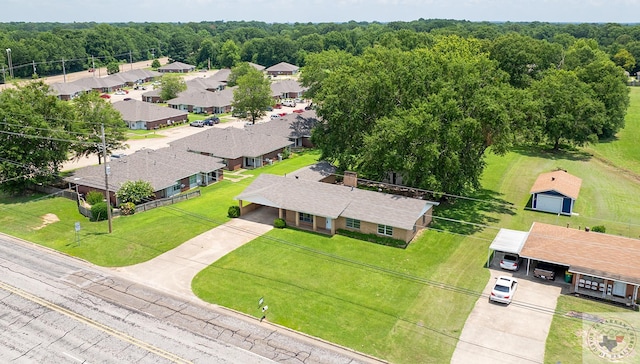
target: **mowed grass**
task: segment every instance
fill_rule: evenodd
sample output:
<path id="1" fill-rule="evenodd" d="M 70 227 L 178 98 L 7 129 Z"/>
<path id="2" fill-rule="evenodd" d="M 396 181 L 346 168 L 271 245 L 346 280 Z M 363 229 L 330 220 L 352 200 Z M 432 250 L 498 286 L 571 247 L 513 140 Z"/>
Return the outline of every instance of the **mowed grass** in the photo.
<path id="1" fill-rule="evenodd" d="M 592 360 L 588 361 L 583 361 L 583 357 L 584 343 L 586 332 L 592 323 L 575 318 L 570 317 L 566 315 L 570 311 L 590 314 L 597 316 L 603 313 L 628 313 L 633 312 L 628 309 L 604 303 L 582 298 L 570 296 L 560 296 L 556 308 L 556 314 L 553 319 L 546 344 L 545 358 L 544 362 L 549 364 L 564 363 L 574 363 L 593 362 Z M 611 361 L 603 359 L 601 362 L 606 363 Z M 589 355 L 589 358 L 595 359 L 595 356 Z"/>
<path id="2" fill-rule="evenodd" d="M 482 179 L 483 188 L 471 197 L 482 201 L 460 199 L 442 204 L 436 208 L 434 224 L 405 250 L 383 247 L 338 236 L 328 237 L 290 229 L 275 230 L 233 252 L 200 273 L 193 282 L 194 292 L 206 301 L 217 303 L 261 318 L 258 299 L 264 296 L 268 320 L 329 340 L 396 363 L 440 363 L 449 361 L 466 320 L 490 275 L 484 267 L 490 243 L 500 227 L 527 230 L 534 221 L 573 227 L 604 225 L 608 233 L 640 237 L 639 219 L 640 187 L 632 174 L 622 174 L 615 164 L 592 156 L 588 150 L 580 149 L 556 153 L 540 148 L 521 148 L 502 156 L 488 155 L 486 169 Z M 526 210 L 530 197 L 529 191 L 538 174 L 562 168 L 584 180 L 575 211 L 580 215 L 568 217 Z M 547 361 L 575 362 L 573 329 L 562 323 L 568 320 L 558 315 L 554 320 L 547 346 Z M 561 296 L 559 311 L 618 310 L 614 306 Z M 626 124 L 632 129 L 635 125 L 632 120 Z M 639 144 L 637 140 L 624 148 Z M 635 137 L 626 133 L 623 138 Z"/>
<path id="3" fill-rule="evenodd" d="M 284 174 L 316 161 L 319 153 L 311 151 L 254 171 L 248 171 L 244 174 L 252 176 L 238 182 L 223 181 L 200 189 L 203 196 L 172 205 L 133 215 L 114 218 L 112 222 L 113 233 L 109 234 L 107 221 L 97 222 L 90 222 L 78 212 L 75 202 L 64 198 L 22 198 L 16 199 L 5 197 L 0 204 L 0 230 L 4 233 L 37 243 L 102 266 L 126 266 L 149 260 L 218 225 L 228 221 L 227 213 L 229 206 L 238 204 L 233 198 L 241 192 L 258 173 Z M 60 221 L 44 224 L 45 214 L 54 214 Z M 75 222 L 80 222 L 81 229 L 77 240 L 74 227 Z"/>
<path id="4" fill-rule="evenodd" d="M 589 146 L 585 149 L 598 158 L 606 162 L 614 165 L 637 176 L 640 176 L 640 148 L 638 142 L 640 131 L 640 87 L 630 87 L 630 103 L 625 120 L 625 128 L 618 133 L 615 138 L 600 143 L 596 145 Z"/>
<path id="5" fill-rule="evenodd" d="M 269 308 L 266 315 L 270 321 L 398 363 L 438 363 L 448 361 L 456 345 L 456 339 L 488 276 L 482 266 L 487 246 L 478 245 L 474 248 L 461 237 L 428 230 L 405 250 L 377 245 L 336 235 L 332 237 L 291 229 L 274 230 L 234 251 L 197 275 L 192 284 L 195 293 L 203 299 L 259 317 L 263 315 L 258 306 L 258 299 L 264 296 L 264 302 Z"/>

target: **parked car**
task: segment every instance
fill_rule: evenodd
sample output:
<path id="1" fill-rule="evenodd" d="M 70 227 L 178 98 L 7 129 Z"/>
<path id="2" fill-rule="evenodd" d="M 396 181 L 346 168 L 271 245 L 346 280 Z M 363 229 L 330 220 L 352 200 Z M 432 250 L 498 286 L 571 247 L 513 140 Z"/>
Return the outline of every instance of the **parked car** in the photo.
<path id="1" fill-rule="evenodd" d="M 286 112 L 283 112 L 278 114 L 280 117 L 286 116 L 288 114 Z"/>
<path id="2" fill-rule="evenodd" d="M 126 98 L 124 98 L 123 101 L 128 101 L 133 99 L 128 97 Z"/>
<path id="3" fill-rule="evenodd" d="M 516 271 L 520 269 L 522 259 L 519 256 L 511 254 L 505 254 L 503 258 L 500 262 L 500 267 L 503 269 L 512 271 Z"/>
<path id="4" fill-rule="evenodd" d="M 297 109 L 293 110 L 293 113 L 297 113 L 299 114 L 304 112 L 304 110 L 302 109 Z"/>
<path id="5" fill-rule="evenodd" d="M 300 98 L 296 98 L 293 100 L 297 103 L 302 103 L 303 101 L 304 100 Z"/>
<path id="6" fill-rule="evenodd" d="M 220 122 L 220 121 L 219 117 L 215 116 L 213 116 L 203 120 L 204 125 L 208 126 L 212 126 L 215 124 L 219 124 Z"/>
<path id="7" fill-rule="evenodd" d="M 489 297 L 489 301 L 499 302 L 501 303 L 510 304 L 517 289 L 518 282 L 515 278 L 507 276 L 500 276 L 496 278 L 496 282 L 491 292 Z"/>
<path id="8" fill-rule="evenodd" d="M 533 272 L 534 277 L 542 279 L 551 280 L 555 280 L 555 270 L 553 266 L 549 264 L 543 263 L 538 263 L 535 268 Z"/>
<path id="9" fill-rule="evenodd" d="M 289 99 L 285 100 L 282 103 L 283 106 L 291 107 L 295 107 L 296 105 L 296 104 L 295 100 Z"/>
<path id="10" fill-rule="evenodd" d="M 115 95 L 126 95 L 126 92 L 123 90 L 117 90 L 115 93 Z"/>
<path id="11" fill-rule="evenodd" d="M 267 106 L 265 110 L 268 111 L 273 111 L 273 107 L 271 106 Z"/>
<path id="12" fill-rule="evenodd" d="M 109 99 L 112 97 L 108 94 L 101 94 L 100 97 L 104 99 Z"/>
<path id="13" fill-rule="evenodd" d="M 282 108 L 282 104 L 278 103 L 274 105 L 273 108 L 274 109 L 280 109 Z"/>
<path id="14" fill-rule="evenodd" d="M 272 119 L 277 119 L 282 117 L 278 114 L 273 114 L 269 117 Z"/>
<path id="15" fill-rule="evenodd" d="M 195 127 L 204 127 L 205 124 L 204 123 L 202 120 L 196 120 L 198 121 L 194 121 L 190 123 L 190 126 Z"/>
<path id="16" fill-rule="evenodd" d="M 311 103 L 305 107 L 305 110 L 311 110 L 315 108 L 315 105 L 312 103 Z"/>

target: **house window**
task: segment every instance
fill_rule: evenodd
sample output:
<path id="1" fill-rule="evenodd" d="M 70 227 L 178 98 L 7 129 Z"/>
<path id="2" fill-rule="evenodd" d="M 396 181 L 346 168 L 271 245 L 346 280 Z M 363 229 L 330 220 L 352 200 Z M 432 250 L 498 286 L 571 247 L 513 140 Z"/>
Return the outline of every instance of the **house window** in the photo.
<path id="1" fill-rule="evenodd" d="M 195 175 L 193 175 L 189 177 L 189 182 L 190 186 L 193 186 L 197 184 L 197 176 Z"/>
<path id="2" fill-rule="evenodd" d="M 356 229 L 360 229 L 360 220 L 356 219 L 348 218 L 346 218 L 346 227 Z"/>
<path id="3" fill-rule="evenodd" d="M 302 222 L 312 223 L 313 222 L 313 218 L 311 214 L 310 214 L 299 212 L 299 220 Z"/>
<path id="4" fill-rule="evenodd" d="M 382 235 L 391 236 L 393 235 L 393 227 L 391 226 L 386 225 L 378 224 L 378 234 Z"/>

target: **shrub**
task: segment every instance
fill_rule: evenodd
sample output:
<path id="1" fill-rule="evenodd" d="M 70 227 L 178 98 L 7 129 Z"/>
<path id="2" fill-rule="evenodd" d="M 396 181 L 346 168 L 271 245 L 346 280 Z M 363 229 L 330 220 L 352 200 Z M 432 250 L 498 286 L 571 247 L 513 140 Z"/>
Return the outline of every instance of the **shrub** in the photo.
<path id="1" fill-rule="evenodd" d="M 286 227 L 286 223 L 284 219 L 278 218 L 277 217 L 274 221 L 274 227 L 277 228 L 281 229 Z"/>
<path id="2" fill-rule="evenodd" d="M 100 202 L 93 205 L 92 204 L 91 210 L 92 216 L 91 221 L 100 221 L 105 220 L 108 218 L 107 211 L 107 206 L 106 202 Z"/>
<path id="3" fill-rule="evenodd" d="M 116 197 L 123 203 L 130 202 L 137 204 L 150 197 L 154 195 L 154 190 L 149 181 L 139 180 L 137 181 L 128 181 L 124 182 L 120 188 L 116 193 Z"/>
<path id="4" fill-rule="evenodd" d="M 285 160 L 283 159 L 288 159 L 290 157 L 291 153 L 290 149 L 287 147 L 286 149 L 285 147 L 282 153 L 282 159 Z"/>
<path id="5" fill-rule="evenodd" d="M 90 205 L 94 205 L 104 201 L 105 197 L 104 194 L 98 191 L 92 190 L 87 193 L 85 198 L 86 202 Z"/>
<path id="6" fill-rule="evenodd" d="M 120 211 L 122 215 L 133 215 L 135 212 L 135 204 L 131 202 L 127 202 L 120 205 Z"/>
<path id="7" fill-rule="evenodd" d="M 590 231 L 602 233 L 606 233 L 606 227 L 602 225 L 597 225 L 599 226 L 593 226 Z"/>
<path id="8" fill-rule="evenodd" d="M 350 237 L 356 239 L 370 242 L 382 245 L 401 248 L 407 248 L 407 243 L 402 240 L 396 239 L 389 237 L 382 236 L 375 234 L 367 234 L 355 231 L 348 230 L 342 229 L 338 229 L 337 232 L 338 234 Z"/>
<path id="9" fill-rule="evenodd" d="M 236 218 L 240 216 L 240 207 L 236 205 L 232 205 L 234 206 L 230 206 L 228 210 L 228 217 L 232 218 Z"/>

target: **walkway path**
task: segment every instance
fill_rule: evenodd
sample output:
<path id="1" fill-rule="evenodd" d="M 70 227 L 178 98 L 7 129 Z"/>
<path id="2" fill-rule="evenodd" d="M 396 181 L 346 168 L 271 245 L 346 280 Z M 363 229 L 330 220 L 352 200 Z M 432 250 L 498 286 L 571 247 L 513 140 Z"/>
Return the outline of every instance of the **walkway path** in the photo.
<path id="1" fill-rule="evenodd" d="M 113 268 L 112 271 L 125 278 L 186 299 L 198 299 L 191 290 L 191 282 L 197 273 L 228 253 L 272 229 L 274 214 L 268 209 L 259 209 L 241 218 L 237 218 L 197 236 L 180 245 L 180 246 L 146 262 L 126 267 Z"/>

